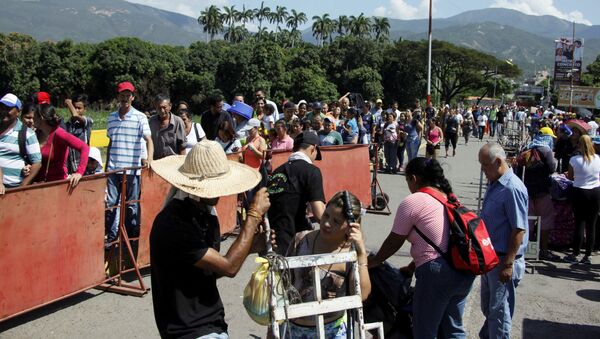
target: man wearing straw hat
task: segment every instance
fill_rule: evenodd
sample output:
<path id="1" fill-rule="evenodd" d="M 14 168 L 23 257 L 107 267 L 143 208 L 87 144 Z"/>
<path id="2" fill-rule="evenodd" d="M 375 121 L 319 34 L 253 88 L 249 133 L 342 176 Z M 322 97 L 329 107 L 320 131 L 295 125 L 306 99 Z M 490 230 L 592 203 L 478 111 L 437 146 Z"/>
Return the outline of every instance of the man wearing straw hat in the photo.
<path id="1" fill-rule="evenodd" d="M 245 165 L 228 160 L 221 146 L 216 141 L 202 140 L 191 149 L 187 156 L 174 155 L 152 162 L 152 169 L 173 186 L 163 209 L 155 219 L 150 237 L 151 272 L 153 302 L 155 318 L 161 337 L 204 338 L 228 338 L 223 306 L 215 280 L 223 276 L 234 277 L 251 251 L 257 228 L 270 205 L 268 195 L 265 188 L 258 191 L 247 213 L 247 218 L 238 237 L 224 256 L 219 253 L 220 239 L 219 223 L 214 208 L 220 197 L 244 192 L 256 186 L 261 178 L 259 172 Z"/>

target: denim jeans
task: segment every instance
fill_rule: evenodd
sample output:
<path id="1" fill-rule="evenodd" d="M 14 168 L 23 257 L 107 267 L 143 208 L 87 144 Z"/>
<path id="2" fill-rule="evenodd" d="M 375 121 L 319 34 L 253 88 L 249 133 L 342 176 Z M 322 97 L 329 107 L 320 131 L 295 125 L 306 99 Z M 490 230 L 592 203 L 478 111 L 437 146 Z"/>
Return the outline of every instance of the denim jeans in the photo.
<path id="1" fill-rule="evenodd" d="M 450 267 L 446 260 L 440 257 L 418 267 L 415 272 L 416 280 L 416 285 L 413 300 L 413 334 L 415 338 L 423 339 L 434 338 L 467 338 L 463 327 L 462 318 L 466 299 L 471 289 L 475 275 L 468 273 L 461 273 Z"/>
<path id="2" fill-rule="evenodd" d="M 484 135 L 485 127 L 486 126 L 478 126 L 478 136 L 480 140 L 482 140 Z"/>
<path id="3" fill-rule="evenodd" d="M 417 157 L 420 146 L 421 141 L 420 138 L 416 137 L 417 138 L 408 138 L 406 141 L 406 148 L 408 160 L 409 162 L 413 159 Z"/>
<path id="4" fill-rule="evenodd" d="M 490 120 L 489 123 L 489 129 L 490 137 L 494 138 L 496 129 L 496 124 L 497 124 L 495 120 Z"/>
<path id="5" fill-rule="evenodd" d="M 107 179 L 107 207 L 111 207 L 120 203 L 121 189 L 123 174 L 110 174 Z M 126 205 L 125 226 L 129 236 L 138 236 L 140 223 L 139 220 L 139 202 Z M 118 230 L 118 213 L 116 209 L 112 209 L 105 212 L 105 231 L 107 235 L 107 242 L 113 241 L 117 238 Z M 126 175 L 127 184 L 126 201 L 138 200 L 140 195 L 140 175 Z"/>
<path id="6" fill-rule="evenodd" d="M 386 168 L 387 171 L 394 171 L 394 173 L 397 169 L 397 149 L 398 147 L 396 142 L 384 142 L 384 153 L 387 167 Z"/>
<path id="7" fill-rule="evenodd" d="M 525 269 L 525 265 L 524 256 L 514 260 L 512 277 L 511 281 L 504 283 L 500 282 L 499 277 L 500 272 L 503 268 L 502 264 L 499 265 L 491 271 L 481 276 L 481 305 L 482 311 L 486 319 L 478 337 L 488 339 L 510 338 L 510 334 L 516 299 L 516 289 L 520 281 L 523 277 Z M 500 256 L 500 262 L 502 263 L 504 257 Z"/>

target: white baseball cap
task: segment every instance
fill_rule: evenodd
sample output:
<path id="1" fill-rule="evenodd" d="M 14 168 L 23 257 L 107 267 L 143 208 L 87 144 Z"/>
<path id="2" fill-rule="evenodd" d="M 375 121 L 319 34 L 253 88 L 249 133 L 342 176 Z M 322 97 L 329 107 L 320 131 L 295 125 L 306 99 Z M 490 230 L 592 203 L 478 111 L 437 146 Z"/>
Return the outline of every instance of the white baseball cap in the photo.
<path id="1" fill-rule="evenodd" d="M 11 93 L 9 93 L 5 95 L 0 99 L 0 102 L 8 107 L 14 108 L 15 107 L 20 110 L 22 105 L 21 101 L 19 100 L 17 96 Z"/>

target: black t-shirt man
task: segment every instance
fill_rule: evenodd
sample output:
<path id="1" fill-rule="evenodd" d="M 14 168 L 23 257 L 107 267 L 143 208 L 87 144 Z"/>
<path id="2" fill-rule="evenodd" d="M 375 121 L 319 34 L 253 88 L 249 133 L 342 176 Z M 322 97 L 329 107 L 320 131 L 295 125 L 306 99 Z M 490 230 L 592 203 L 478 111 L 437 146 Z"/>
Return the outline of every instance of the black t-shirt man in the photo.
<path id="1" fill-rule="evenodd" d="M 220 111 L 219 113 L 215 114 L 212 113 L 211 110 L 207 110 L 202 114 L 201 123 L 202 128 L 205 132 L 207 139 L 211 140 L 215 140 L 218 134 L 218 127 L 221 123 L 221 122 L 226 120 L 229 121 L 232 127 L 235 126 L 232 118 L 230 114 L 226 111 Z"/>
<path id="2" fill-rule="evenodd" d="M 220 233 L 217 217 L 209 213 L 207 209 L 194 200 L 187 198 L 184 200 L 174 199 L 159 213 L 154 222 L 150 237 L 151 273 L 152 291 L 155 319 L 162 338 L 195 338 L 212 333 L 227 333 L 227 326 L 224 319 L 224 309 L 216 284 L 217 274 L 194 266 L 206 253 L 210 247 L 219 251 L 220 245 Z"/>
<path id="3" fill-rule="evenodd" d="M 308 203 L 315 201 L 321 201 L 325 204 L 322 175 L 320 169 L 308 162 L 302 159 L 291 160 L 276 169 L 270 178 L 268 188 L 271 204 L 268 214 L 271 227 L 275 230 L 277 238 L 277 253 L 284 255 L 297 232 L 312 229 L 312 226 L 306 215 L 306 208 Z"/>

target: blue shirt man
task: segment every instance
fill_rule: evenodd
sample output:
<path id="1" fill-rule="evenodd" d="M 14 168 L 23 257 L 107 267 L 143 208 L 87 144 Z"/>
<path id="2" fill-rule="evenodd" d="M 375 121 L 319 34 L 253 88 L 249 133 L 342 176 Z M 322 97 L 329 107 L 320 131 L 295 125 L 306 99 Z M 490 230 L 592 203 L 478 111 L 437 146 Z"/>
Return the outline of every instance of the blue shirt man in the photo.
<path id="1" fill-rule="evenodd" d="M 486 319 L 482 328 L 479 333 L 480 338 L 509 338 L 511 329 L 512 317 L 514 313 L 516 288 L 523 276 L 525 268 L 524 254 L 528 241 L 528 195 L 526 187 L 513 172 L 506 162 L 506 154 L 500 145 L 496 143 L 490 143 L 482 147 L 479 152 L 479 160 L 481 168 L 489 182 L 482 206 L 481 217 L 485 223 L 493 245 L 500 259 L 500 264 L 491 271 L 483 275 L 481 279 L 481 308 Z"/>
<path id="2" fill-rule="evenodd" d="M 146 116 L 131 106 L 134 100 L 135 88 L 130 82 L 123 82 L 118 85 L 119 110 L 110 114 L 107 126 L 107 135 L 110 140 L 107 157 L 107 171 L 117 170 L 129 167 L 139 167 L 142 163 L 142 157 L 145 150 L 147 158 L 147 166 L 149 167 L 153 158 L 154 149 L 149 126 Z M 121 172 L 107 176 L 107 207 L 113 207 L 121 203 L 120 199 L 123 179 Z M 139 200 L 140 192 L 140 169 L 126 170 L 126 201 L 132 201 Z M 140 224 L 139 215 L 139 203 L 127 203 L 125 226 L 130 237 L 138 236 Z M 105 230 L 107 234 L 107 245 L 116 239 L 118 235 L 118 216 L 117 207 L 105 211 Z M 141 142 L 145 139 L 145 145 Z"/>

